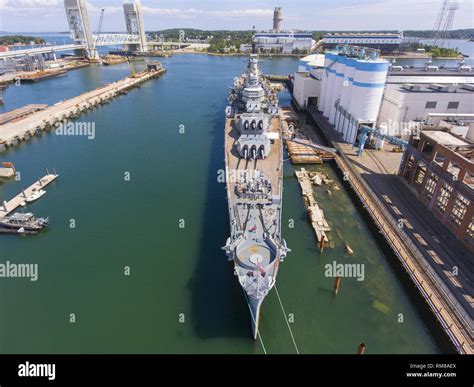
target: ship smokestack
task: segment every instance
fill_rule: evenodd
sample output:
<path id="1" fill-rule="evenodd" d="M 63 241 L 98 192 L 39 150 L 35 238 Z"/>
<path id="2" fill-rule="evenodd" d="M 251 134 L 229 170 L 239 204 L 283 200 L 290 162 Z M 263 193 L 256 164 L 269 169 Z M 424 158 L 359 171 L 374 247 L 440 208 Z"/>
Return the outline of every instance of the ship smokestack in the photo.
<path id="1" fill-rule="evenodd" d="M 273 22 L 273 30 L 275 30 L 277 32 L 281 31 L 283 28 L 283 12 L 281 7 L 275 7 L 274 11 Z"/>

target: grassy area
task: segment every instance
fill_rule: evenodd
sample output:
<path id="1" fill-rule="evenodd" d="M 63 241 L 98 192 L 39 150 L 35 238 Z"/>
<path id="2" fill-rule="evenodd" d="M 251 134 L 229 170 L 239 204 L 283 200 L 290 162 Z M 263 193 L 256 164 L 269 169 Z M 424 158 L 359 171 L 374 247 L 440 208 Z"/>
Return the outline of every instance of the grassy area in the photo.
<path id="1" fill-rule="evenodd" d="M 443 57 L 447 57 L 445 58 L 453 57 L 453 58 L 457 57 L 462 54 L 461 53 L 457 48 L 443 48 L 427 45 L 419 45 L 419 48 L 424 48 L 426 53 L 430 54 L 434 57 L 432 58 Z"/>

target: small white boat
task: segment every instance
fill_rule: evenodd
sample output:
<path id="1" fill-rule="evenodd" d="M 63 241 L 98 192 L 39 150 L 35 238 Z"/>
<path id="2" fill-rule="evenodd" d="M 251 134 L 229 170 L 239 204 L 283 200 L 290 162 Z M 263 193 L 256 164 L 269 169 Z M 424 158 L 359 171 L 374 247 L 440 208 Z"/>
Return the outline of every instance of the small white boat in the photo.
<path id="1" fill-rule="evenodd" d="M 44 190 L 39 190 L 34 192 L 29 196 L 26 198 L 26 202 L 32 202 L 38 199 L 43 196 L 47 192 Z"/>

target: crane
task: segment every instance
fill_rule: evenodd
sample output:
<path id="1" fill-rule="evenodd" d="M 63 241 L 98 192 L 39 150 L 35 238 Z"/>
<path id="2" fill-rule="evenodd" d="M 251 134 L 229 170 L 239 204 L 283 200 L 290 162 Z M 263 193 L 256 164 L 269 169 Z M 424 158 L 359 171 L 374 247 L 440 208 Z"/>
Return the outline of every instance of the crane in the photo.
<path id="1" fill-rule="evenodd" d="M 404 150 L 408 147 L 408 142 L 401 139 L 397 137 L 382 133 L 381 131 L 367 126 L 363 126 L 359 128 L 359 133 L 358 140 L 359 138 L 358 151 L 358 156 L 360 157 L 362 156 L 364 147 L 369 133 L 373 136 L 382 140 L 385 140 L 393 144 L 398 146 Z"/>
<path id="2" fill-rule="evenodd" d="M 99 22 L 97 30 L 97 34 L 100 34 L 101 32 L 103 20 L 104 16 L 105 8 L 102 8 L 101 11 Z"/>
<path id="3" fill-rule="evenodd" d="M 459 9 L 459 5 L 457 0 L 443 0 L 442 4 L 437 16 L 433 30 L 434 32 L 434 39 L 433 46 L 443 47 L 445 45 L 448 33 L 452 28 L 455 12 Z"/>
<path id="4" fill-rule="evenodd" d="M 127 61 L 131 69 L 131 77 L 134 78 L 136 77 L 136 73 L 132 64 L 130 57 L 127 54 L 126 59 L 127 57 Z"/>

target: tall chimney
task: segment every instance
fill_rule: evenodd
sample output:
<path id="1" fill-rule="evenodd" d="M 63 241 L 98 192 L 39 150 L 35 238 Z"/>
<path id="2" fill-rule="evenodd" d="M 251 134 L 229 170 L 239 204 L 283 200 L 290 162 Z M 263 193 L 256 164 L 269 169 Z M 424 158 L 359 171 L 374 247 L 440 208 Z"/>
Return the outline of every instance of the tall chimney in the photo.
<path id="1" fill-rule="evenodd" d="M 273 24 L 273 30 L 277 31 L 277 32 L 282 30 L 283 28 L 283 12 L 281 7 L 275 7 L 274 11 Z"/>

